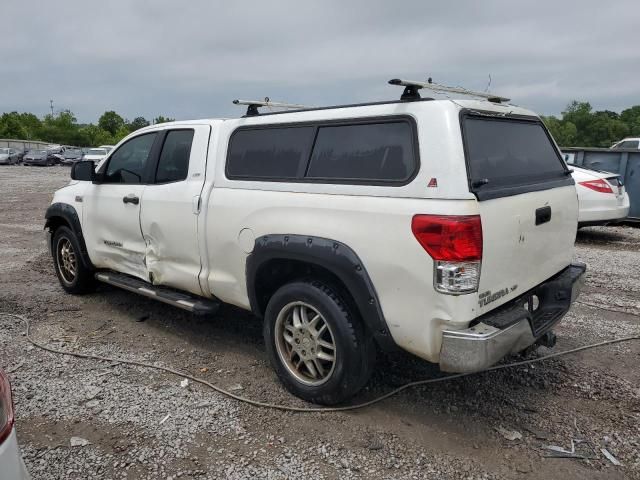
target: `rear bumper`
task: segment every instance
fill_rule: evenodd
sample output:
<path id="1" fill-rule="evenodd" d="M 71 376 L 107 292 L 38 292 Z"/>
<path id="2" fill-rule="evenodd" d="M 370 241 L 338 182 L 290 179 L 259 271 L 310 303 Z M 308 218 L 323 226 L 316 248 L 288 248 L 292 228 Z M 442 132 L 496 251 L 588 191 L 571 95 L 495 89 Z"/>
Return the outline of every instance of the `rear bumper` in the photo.
<path id="1" fill-rule="evenodd" d="M 463 330 L 444 330 L 440 356 L 440 369 L 449 372 L 470 372 L 484 370 L 497 362 L 508 354 L 518 352 L 533 344 L 556 324 L 560 321 L 578 296 L 584 283 L 586 265 L 579 263 L 571 265 L 550 279 L 544 282 L 522 296 L 478 318 L 472 326 Z M 534 311 L 535 296 L 538 303 Z"/>
<path id="2" fill-rule="evenodd" d="M 603 209 L 601 206 L 588 209 L 580 209 L 579 213 L 578 224 L 580 226 L 597 225 L 603 225 L 622 220 L 627 217 L 630 207 L 629 199 L 626 195 L 624 201 L 619 205 L 608 206 Z"/>

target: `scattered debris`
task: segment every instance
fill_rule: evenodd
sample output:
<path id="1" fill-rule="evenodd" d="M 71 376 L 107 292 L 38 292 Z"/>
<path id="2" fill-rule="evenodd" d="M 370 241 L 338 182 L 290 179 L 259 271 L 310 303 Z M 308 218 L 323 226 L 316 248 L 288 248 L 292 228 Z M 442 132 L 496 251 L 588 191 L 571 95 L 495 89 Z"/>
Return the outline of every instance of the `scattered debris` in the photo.
<path id="1" fill-rule="evenodd" d="M 622 464 L 605 448 L 601 448 L 600 450 L 605 457 L 614 465 L 617 466 L 621 466 Z"/>
<path id="2" fill-rule="evenodd" d="M 71 437 L 70 440 L 70 446 L 73 447 L 83 447 L 88 445 L 92 442 L 90 442 L 86 439 L 79 437 Z"/>
<path id="3" fill-rule="evenodd" d="M 89 386 L 87 389 L 87 394 L 85 398 L 85 401 L 89 401 L 94 399 L 95 398 L 101 393 L 102 389 L 99 387 L 93 386 Z"/>
<path id="4" fill-rule="evenodd" d="M 185 388 L 187 388 L 189 384 L 189 380 L 185 378 L 180 383 L 180 387 Z"/>
<path id="5" fill-rule="evenodd" d="M 566 458 L 589 459 L 596 459 L 595 452 L 588 441 L 584 440 L 572 439 L 571 442 L 571 450 L 567 450 L 559 446 L 553 445 L 548 445 L 543 448 L 552 452 L 544 457 L 557 458 Z M 579 453 L 575 450 L 577 445 L 587 445 L 591 451 L 591 454 Z"/>
<path id="6" fill-rule="evenodd" d="M 513 430 L 508 430 L 501 426 L 497 427 L 495 427 L 496 431 L 501 434 L 504 438 L 511 441 L 515 441 L 520 440 L 522 439 L 522 435 L 520 432 Z"/>
<path id="7" fill-rule="evenodd" d="M 24 360 L 23 360 L 13 367 L 9 368 L 7 371 L 8 374 L 11 374 L 15 372 L 25 364 Z"/>
<path id="8" fill-rule="evenodd" d="M 206 373 L 208 370 L 208 368 L 206 367 L 202 367 L 204 368 L 200 368 L 200 372 L 202 373 Z"/>
<path id="9" fill-rule="evenodd" d="M 170 418 L 171 414 L 167 414 L 159 423 L 161 426 L 164 423 Z"/>
<path id="10" fill-rule="evenodd" d="M 229 387 L 230 392 L 231 391 L 236 391 L 243 390 L 244 387 L 240 384 L 236 384 Z"/>

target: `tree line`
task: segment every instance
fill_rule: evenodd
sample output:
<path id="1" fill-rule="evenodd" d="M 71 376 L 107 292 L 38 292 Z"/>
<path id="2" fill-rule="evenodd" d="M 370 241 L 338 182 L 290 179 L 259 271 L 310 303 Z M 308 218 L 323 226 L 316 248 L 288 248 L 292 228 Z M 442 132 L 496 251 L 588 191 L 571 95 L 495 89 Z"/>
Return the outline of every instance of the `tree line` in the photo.
<path id="1" fill-rule="evenodd" d="M 79 124 L 74 114 L 70 110 L 65 110 L 56 115 L 48 114 L 41 119 L 33 113 L 21 113 L 15 112 L 3 113 L 0 117 L 0 138 L 22 140 L 37 140 L 57 144 L 79 146 L 83 147 L 107 144 L 115 144 L 130 133 L 152 123 L 143 117 L 137 117 L 130 121 L 121 116 L 114 111 L 106 111 L 99 118 L 97 124 Z M 154 124 L 169 122 L 175 119 L 159 116 L 152 120 Z"/>
<path id="2" fill-rule="evenodd" d="M 99 118 L 97 124 L 79 124 L 71 111 L 67 110 L 55 115 L 48 114 L 42 119 L 31 113 L 20 113 L 16 112 L 4 113 L 0 117 L 0 138 L 27 140 L 37 140 L 58 144 L 82 146 L 95 146 L 105 144 L 114 144 L 130 133 L 151 123 L 143 117 L 136 117 L 131 122 L 113 111 L 106 111 Z M 628 108 L 619 113 L 610 110 L 594 111 L 588 102 L 571 101 L 559 118 L 555 116 L 542 116 L 542 119 L 560 147 L 578 146 L 583 147 L 608 147 L 617 141 L 627 136 L 640 136 L 640 105 Z M 159 116 L 152 120 L 154 124 L 168 122 L 174 119 Z"/>
<path id="3" fill-rule="evenodd" d="M 588 102 L 571 101 L 562 113 L 560 118 L 553 116 L 543 116 L 542 119 L 560 147 L 601 147 L 608 148 L 614 143 L 628 136 L 635 136 L 640 137 L 640 105 L 628 108 L 619 113 L 610 110 L 594 111 Z"/>

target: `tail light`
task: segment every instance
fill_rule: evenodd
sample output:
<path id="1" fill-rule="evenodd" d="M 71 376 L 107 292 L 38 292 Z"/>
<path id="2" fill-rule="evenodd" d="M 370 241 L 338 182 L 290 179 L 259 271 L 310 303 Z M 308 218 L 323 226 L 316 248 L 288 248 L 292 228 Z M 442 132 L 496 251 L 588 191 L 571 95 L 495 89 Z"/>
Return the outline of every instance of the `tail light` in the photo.
<path id="1" fill-rule="evenodd" d="M 463 294 L 477 292 L 479 282 L 483 242 L 480 216 L 415 215 L 412 220 L 412 232 L 425 251 L 434 259 L 434 286 L 437 291 L 449 294 Z"/>
<path id="2" fill-rule="evenodd" d="M 605 180 L 601 179 L 579 182 L 579 184 L 592 190 L 602 193 L 614 193 L 610 185 Z"/>
<path id="3" fill-rule="evenodd" d="M 14 424 L 14 413 L 11 389 L 9 380 L 4 371 L 0 370 L 0 443 L 1 445 L 11 432 Z"/>

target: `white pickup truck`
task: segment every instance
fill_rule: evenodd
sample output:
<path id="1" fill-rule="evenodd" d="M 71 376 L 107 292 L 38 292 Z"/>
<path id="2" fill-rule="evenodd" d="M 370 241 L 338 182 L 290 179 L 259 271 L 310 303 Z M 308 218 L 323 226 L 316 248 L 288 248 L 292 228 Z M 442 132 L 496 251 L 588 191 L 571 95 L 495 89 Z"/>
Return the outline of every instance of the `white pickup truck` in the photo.
<path id="1" fill-rule="evenodd" d="M 552 328 L 567 312 L 579 291 L 586 267 L 571 262 L 577 226 L 578 204 L 574 181 L 549 133 L 533 112 L 497 101 L 420 99 L 415 90 L 398 101 L 262 114 L 251 108 L 243 118 L 172 122 L 146 127 L 128 136 L 98 165 L 83 161 L 73 165 L 71 184 L 57 191 L 45 219 L 57 276 L 67 293 L 86 293 L 101 281 L 201 314 L 212 314 L 221 302 L 236 305 L 264 319 L 266 349 L 277 375 L 293 393 L 310 401 L 329 404 L 345 401 L 363 387 L 374 367 L 376 351 L 400 348 L 437 364 L 445 371 L 462 372 L 481 370 L 536 343 L 553 344 Z"/>

